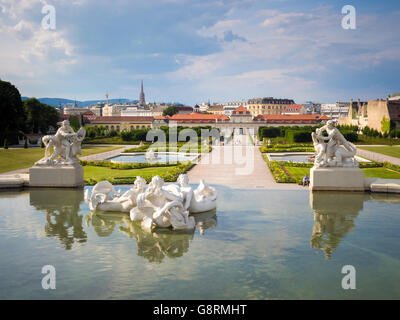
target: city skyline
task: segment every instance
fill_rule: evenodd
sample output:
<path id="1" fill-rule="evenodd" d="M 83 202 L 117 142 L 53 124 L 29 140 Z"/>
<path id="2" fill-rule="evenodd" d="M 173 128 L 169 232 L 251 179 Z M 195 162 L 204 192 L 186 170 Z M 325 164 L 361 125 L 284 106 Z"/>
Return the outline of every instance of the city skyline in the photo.
<path id="1" fill-rule="evenodd" d="M 164 0 L 141 3 L 120 0 L 115 2 L 82 0 L 72 1 L 54 1 L 57 22 L 56 30 L 45 30 L 41 27 L 43 0 L 17 1 L 0 0 L 0 41 L 5 45 L 0 55 L 0 79 L 14 83 L 23 96 L 54 97 L 83 100 L 102 99 L 108 90 L 114 98 L 138 99 L 140 91 L 140 80 L 144 81 L 146 101 L 176 101 L 190 105 L 207 101 L 221 102 L 261 97 L 289 98 L 301 103 L 310 100 L 327 103 L 358 98 L 364 100 L 382 98 L 399 91 L 397 76 L 400 70 L 400 27 L 396 22 L 400 17 L 400 4 L 389 0 L 374 3 L 351 1 L 356 10 L 357 25 L 355 30 L 344 30 L 341 25 L 343 3 L 339 1 L 206 1 Z"/>

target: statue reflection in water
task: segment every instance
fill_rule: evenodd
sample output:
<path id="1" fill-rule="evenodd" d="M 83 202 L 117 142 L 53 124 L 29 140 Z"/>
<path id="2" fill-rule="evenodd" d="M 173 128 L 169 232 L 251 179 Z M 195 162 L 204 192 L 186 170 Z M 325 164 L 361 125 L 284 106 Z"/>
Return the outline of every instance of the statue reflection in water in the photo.
<path id="1" fill-rule="evenodd" d="M 121 213 L 103 213 L 98 211 L 96 212 L 90 212 L 85 218 L 85 222 L 87 226 L 91 225 L 98 236 L 102 237 L 106 237 L 112 234 L 116 229 L 130 238 L 135 238 L 138 249 L 138 255 L 145 258 L 150 262 L 161 263 L 165 257 L 176 258 L 183 256 L 189 249 L 190 241 L 193 240 L 195 229 L 189 230 L 174 230 L 167 228 L 157 228 L 150 232 L 142 229 L 139 222 L 131 221 L 129 215 Z M 217 223 L 217 217 L 214 211 L 194 214 L 196 226 L 199 230 L 200 234 L 204 234 L 207 229 L 216 227 Z"/>
<path id="2" fill-rule="evenodd" d="M 70 250 L 75 242 L 82 243 L 87 242 L 87 235 L 83 228 L 83 216 L 78 214 L 79 213 L 80 205 L 84 199 L 84 195 L 83 190 L 69 189 L 51 189 L 42 188 L 38 189 L 30 189 L 30 204 L 34 206 L 37 209 L 46 212 L 46 223 L 44 231 L 47 237 L 54 237 L 58 238 L 60 242 L 66 250 Z"/>
<path id="3" fill-rule="evenodd" d="M 335 250 L 346 235 L 354 230 L 355 226 L 354 220 L 363 208 L 363 204 L 367 197 L 365 193 L 349 193 L 327 192 L 310 192 L 310 204 L 314 213 L 314 225 L 310 242 L 312 248 L 319 249 L 323 251 L 327 260 L 329 260 Z"/>

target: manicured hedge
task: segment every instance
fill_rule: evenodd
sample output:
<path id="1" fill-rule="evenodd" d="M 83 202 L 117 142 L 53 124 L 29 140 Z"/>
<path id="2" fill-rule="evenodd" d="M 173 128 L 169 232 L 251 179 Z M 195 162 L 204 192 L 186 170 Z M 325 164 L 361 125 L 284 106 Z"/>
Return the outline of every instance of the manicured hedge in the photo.
<path id="1" fill-rule="evenodd" d="M 171 167 L 171 170 L 166 173 L 160 173 L 159 176 L 166 182 L 175 182 L 180 174 L 185 173 L 191 169 L 195 164 L 191 163 L 182 163 Z M 133 184 L 138 176 L 132 176 L 134 177 L 113 178 L 107 179 L 110 183 L 115 184 Z M 90 178 L 85 180 L 85 185 L 93 185 L 99 182 L 96 179 Z M 153 177 L 153 175 L 148 175 L 142 174 L 141 177 L 146 180 L 147 183 L 149 183 Z"/>

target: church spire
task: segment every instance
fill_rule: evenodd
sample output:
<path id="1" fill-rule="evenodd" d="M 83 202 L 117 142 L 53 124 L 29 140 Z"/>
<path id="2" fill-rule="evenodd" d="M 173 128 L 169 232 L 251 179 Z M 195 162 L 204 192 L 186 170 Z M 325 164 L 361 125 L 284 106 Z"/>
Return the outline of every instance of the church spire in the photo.
<path id="1" fill-rule="evenodd" d="M 141 106 L 145 106 L 146 102 L 145 104 L 145 96 L 143 88 L 143 80 L 141 80 L 141 88 L 139 100 L 139 105 Z"/>

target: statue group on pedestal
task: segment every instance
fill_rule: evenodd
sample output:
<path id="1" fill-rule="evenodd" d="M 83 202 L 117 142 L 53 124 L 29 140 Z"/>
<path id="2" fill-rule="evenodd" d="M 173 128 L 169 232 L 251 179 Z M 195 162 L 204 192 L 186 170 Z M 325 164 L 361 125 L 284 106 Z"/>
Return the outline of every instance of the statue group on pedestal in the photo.
<path id="1" fill-rule="evenodd" d="M 79 163 L 78 154 L 81 154 L 81 146 L 86 134 L 86 130 L 82 127 L 75 133 L 67 119 L 57 124 L 61 125 L 55 135 L 47 135 L 42 138 L 43 143 L 45 146 L 45 157 L 35 163 L 35 165 L 42 166 L 67 165 L 74 165 Z"/>
<path id="2" fill-rule="evenodd" d="M 212 187 L 208 186 L 202 181 L 194 191 L 189 184 L 188 176 L 185 174 L 181 174 L 177 181 L 180 185 L 172 184 L 165 185 L 163 179 L 158 176 L 154 176 L 145 190 L 146 181 L 142 177 L 137 177 L 135 181 L 134 186 L 123 194 L 119 191 L 117 192 L 112 184 L 107 181 L 101 181 L 94 186 L 91 193 L 87 189 L 85 193 L 85 201 L 88 203 L 91 210 L 122 212 L 130 213 L 130 219 L 133 221 L 141 221 L 142 228 L 146 230 L 151 230 L 155 227 L 167 228 L 171 227 L 176 230 L 189 229 L 194 229 L 195 225 L 194 218 L 188 214 L 211 211 L 216 208 L 217 191 Z"/>
<path id="3" fill-rule="evenodd" d="M 341 132 L 334 126 L 334 121 L 330 120 L 323 127 L 316 129 L 316 131 L 312 133 L 312 138 L 315 150 L 314 167 L 358 167 L 358 163 L 354 157 L 357 151 L 355 145 L 347 141 Z M 324 136 L 322 135 L 325 130 L 328 135 Z"/>

